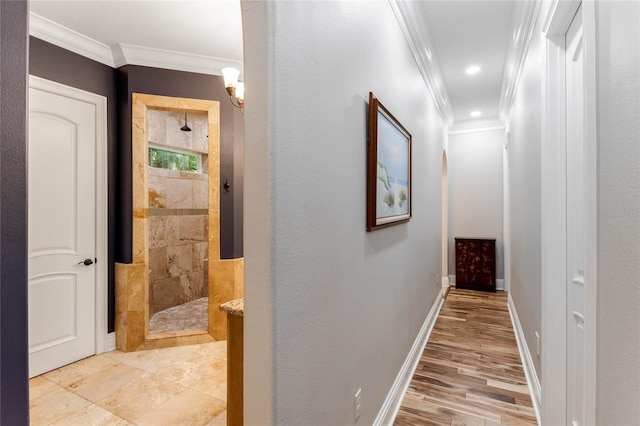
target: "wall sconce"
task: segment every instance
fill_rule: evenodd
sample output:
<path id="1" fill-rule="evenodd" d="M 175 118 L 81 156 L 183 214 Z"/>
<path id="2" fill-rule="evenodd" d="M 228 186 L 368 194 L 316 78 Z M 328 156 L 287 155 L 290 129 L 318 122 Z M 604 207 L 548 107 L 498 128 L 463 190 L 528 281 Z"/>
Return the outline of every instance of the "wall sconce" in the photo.
<path id="1" fill-rule="evenodd" d="M 226 67 L 221 70 L 224 80 L 225 87 L 229 95 L 231 103 L 236 107 L 240 109 L 243 114 L 244 112 L 244 83 L 238 81 L 239 76 L 240 72 L 238 69 L 231 67 Z"/>

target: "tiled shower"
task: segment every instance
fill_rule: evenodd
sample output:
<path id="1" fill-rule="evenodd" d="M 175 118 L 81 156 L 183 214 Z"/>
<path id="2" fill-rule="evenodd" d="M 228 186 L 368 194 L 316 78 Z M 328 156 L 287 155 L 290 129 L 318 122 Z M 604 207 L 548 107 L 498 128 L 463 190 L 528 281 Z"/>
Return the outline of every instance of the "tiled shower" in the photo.
<path id="1" fill-rule="evenodd" d="M 208 135 L 207 113 L 196 113 L 182 114 L 178 112 L 149 109 L 148 114 L 149 158 L 148 168 L 149 222 L 148 238 L 149 244 L 149 303 L 150 333 L 191 329 L 207 329 L 208 261 L 208 178 L 207 171 Z"/>

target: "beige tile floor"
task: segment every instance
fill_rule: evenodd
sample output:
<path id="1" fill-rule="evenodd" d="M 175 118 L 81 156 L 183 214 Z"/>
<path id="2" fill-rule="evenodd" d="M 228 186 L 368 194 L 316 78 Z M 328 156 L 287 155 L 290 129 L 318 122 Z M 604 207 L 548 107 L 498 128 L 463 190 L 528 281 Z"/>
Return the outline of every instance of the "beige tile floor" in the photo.
<path id="1" fill-rule="evenodd" d="M 126 353 L 115 351 L 93 356 L 34 378 L 30 380 L 30 407 L 31 425 L 93 426 L 104 425 L 141 425 L 166 426 L 226 425 L 226 341 L 188 346 Z"/>
<path id="2" fill-rule="evenodd" d="M 158 333 L 185 330 L 207 330 L 208 326 L 208 297 L 204 297 L 157 312 L 152 316 L 149 322 L 149 333 Z"/>

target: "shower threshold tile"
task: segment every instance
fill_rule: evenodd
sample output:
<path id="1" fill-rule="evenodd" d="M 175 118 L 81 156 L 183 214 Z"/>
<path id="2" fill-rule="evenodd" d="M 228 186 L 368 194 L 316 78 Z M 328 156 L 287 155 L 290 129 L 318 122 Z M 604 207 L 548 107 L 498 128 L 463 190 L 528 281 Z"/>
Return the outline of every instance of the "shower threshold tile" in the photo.
<path id="1" fill-rule="evenodd" d="M 157 312 L 152 316 L 149 322 L 149 334 L 164 333 L 188 330 L 208 330 L 208 297 L 203 297 L 198 299 Z"/>

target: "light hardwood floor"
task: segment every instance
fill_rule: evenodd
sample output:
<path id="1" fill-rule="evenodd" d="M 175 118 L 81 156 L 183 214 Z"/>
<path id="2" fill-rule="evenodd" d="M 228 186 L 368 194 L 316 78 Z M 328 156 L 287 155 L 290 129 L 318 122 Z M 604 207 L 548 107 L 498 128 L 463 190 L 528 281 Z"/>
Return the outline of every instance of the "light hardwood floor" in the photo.
<path id="1" fill-rule="evenodd" d="M 537 424 L 507 307 L 507 293 L 502 292 L 492 293 L 451 288 L 421 358 L 394 424 L 398 426 L 411 425 L 494 425 L 498 424 L 523 425 L 533 425 Z"/>

